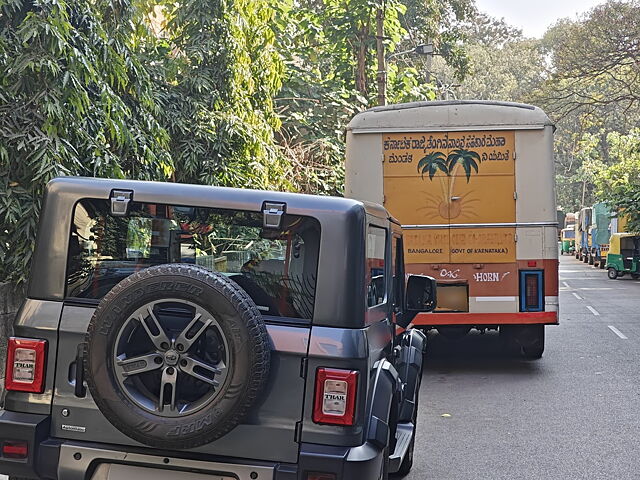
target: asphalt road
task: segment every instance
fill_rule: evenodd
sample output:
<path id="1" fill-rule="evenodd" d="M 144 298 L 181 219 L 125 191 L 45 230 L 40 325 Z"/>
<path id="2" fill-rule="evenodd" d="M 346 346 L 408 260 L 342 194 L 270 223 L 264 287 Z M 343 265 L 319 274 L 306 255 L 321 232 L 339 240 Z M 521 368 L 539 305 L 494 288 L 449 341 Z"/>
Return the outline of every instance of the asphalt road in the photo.
<path id="1" fill-rule="evenodd" d="M 407 479 L 413 480 L 616 479 L 640 479 L 640 287 L 640 281 L 627 278 L 609 281 L 605 272 L 586 265 L 571 257 L 564 256 L 560 263 L 560 325 L 547 327 L 546 350 L 543 359 L 532 361 L 510 358 L 500 353 L 498 334 L 470 335 L 459 341 L 449 341 L 437 335 L 432 336 L 422 385 L 418 432 L 413 469 Z"/>

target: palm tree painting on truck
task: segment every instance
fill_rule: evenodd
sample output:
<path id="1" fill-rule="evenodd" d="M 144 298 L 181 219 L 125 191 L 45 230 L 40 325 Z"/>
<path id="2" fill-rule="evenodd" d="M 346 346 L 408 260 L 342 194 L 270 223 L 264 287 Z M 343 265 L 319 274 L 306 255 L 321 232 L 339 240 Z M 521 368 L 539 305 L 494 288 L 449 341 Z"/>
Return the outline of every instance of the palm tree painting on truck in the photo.
<path id="1" fill-rule="evenodd" d="M 482 160 L 478 152 L 464 149 L 455 149 L 447 155 L 440 151 L 431 152 L 418 161 L 417 169 L 424 181 L 426 173 L 432 183 L 439 170 L 446 176 L 439 176 L 442 192 L 442 198 L 430 196 L 428 205 L 423 208 L 428 209 L 436 209 L 441 217 L 448 219 L 454 219 L 462 214 L 463 204 L 473 202 L 473 198 L 467 198 L 470 192 L 461 197 L 454 196 L 455 180 L 460 168 L 462 168 L 468 184 L 473 172 L 479 174 L 479 164 Z"/>

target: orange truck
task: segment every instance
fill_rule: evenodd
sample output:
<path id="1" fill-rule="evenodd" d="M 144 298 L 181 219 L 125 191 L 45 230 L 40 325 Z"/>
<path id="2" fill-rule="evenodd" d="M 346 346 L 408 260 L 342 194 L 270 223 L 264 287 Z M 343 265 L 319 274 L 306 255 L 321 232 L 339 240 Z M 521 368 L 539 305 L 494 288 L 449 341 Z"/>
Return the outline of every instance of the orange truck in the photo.
<path id="1" fill-rule="evenodd" d="M 553 156 L 553 124 L 543 111 L 530 105 L 483 101 L 413 102 L 374 108 L 354 116 L 347 129 L 346 197 L 381 203 L 404 225 L 404 250 L 407 272 L 432 276 L 438 279 L 438 308 L 434 313 L 418 315 L 413 326 L 426 330 L 434 328 L 444 335 L 459 336 L 474 328 L 479 330 L 498 329 L 508 346 L 531 358 L 539 358 L 544 352 L 544 326 L 558 324 L 558 249 Z"/>

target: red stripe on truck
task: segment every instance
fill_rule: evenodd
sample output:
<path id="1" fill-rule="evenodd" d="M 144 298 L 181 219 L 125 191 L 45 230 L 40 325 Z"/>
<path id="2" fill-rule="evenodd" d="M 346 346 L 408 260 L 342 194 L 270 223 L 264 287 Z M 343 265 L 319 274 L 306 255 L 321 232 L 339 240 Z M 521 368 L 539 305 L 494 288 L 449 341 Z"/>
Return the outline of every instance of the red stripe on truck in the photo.
<path id="1" fill-rule="evenodd" d="M 520 312 L 518 313 L 430 313 L 418 314 L 412 323 L 416 326 L 462 325 L 478 325 L 527 324 L 558 324 L 558 319 L 557 312 Z"/>

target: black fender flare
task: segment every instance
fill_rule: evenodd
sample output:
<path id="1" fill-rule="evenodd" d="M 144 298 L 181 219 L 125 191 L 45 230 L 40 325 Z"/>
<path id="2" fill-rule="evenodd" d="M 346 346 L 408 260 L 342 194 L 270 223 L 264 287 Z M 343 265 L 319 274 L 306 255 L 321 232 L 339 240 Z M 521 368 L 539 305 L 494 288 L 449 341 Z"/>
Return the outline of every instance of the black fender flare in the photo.
<path id="1" fill-rule="evenodd" d="M 413 422 L 421 381 L 423 365 L 423 357 L 426 352 L 427 346 L 427 337 L 422 331 L 415 329 L 411 329 L 402 333 L 400 337 L 398 354 L 396 362 L 396 367 L 403 386 L 403 393 L 398 418 L 399 423 Z"/>
<path id="2" fill-rule="evenodd" d="M 390 433 L 394 425 L 389 425 L 393 420 L 389 418 L 391 414 L 393 406 L 393 402 L 398 400 L 401 389 L 401 383 L 396 369 L 388 360 L 382 359 L 374 364 L 374 372 L 372 376 L 371 383 L 370 398 L 372 399 L 367 418 L 369 419 L 366 436 L 367 441 L 374 443 L 381 448 L 385 448 L 388 445 Z"/>

